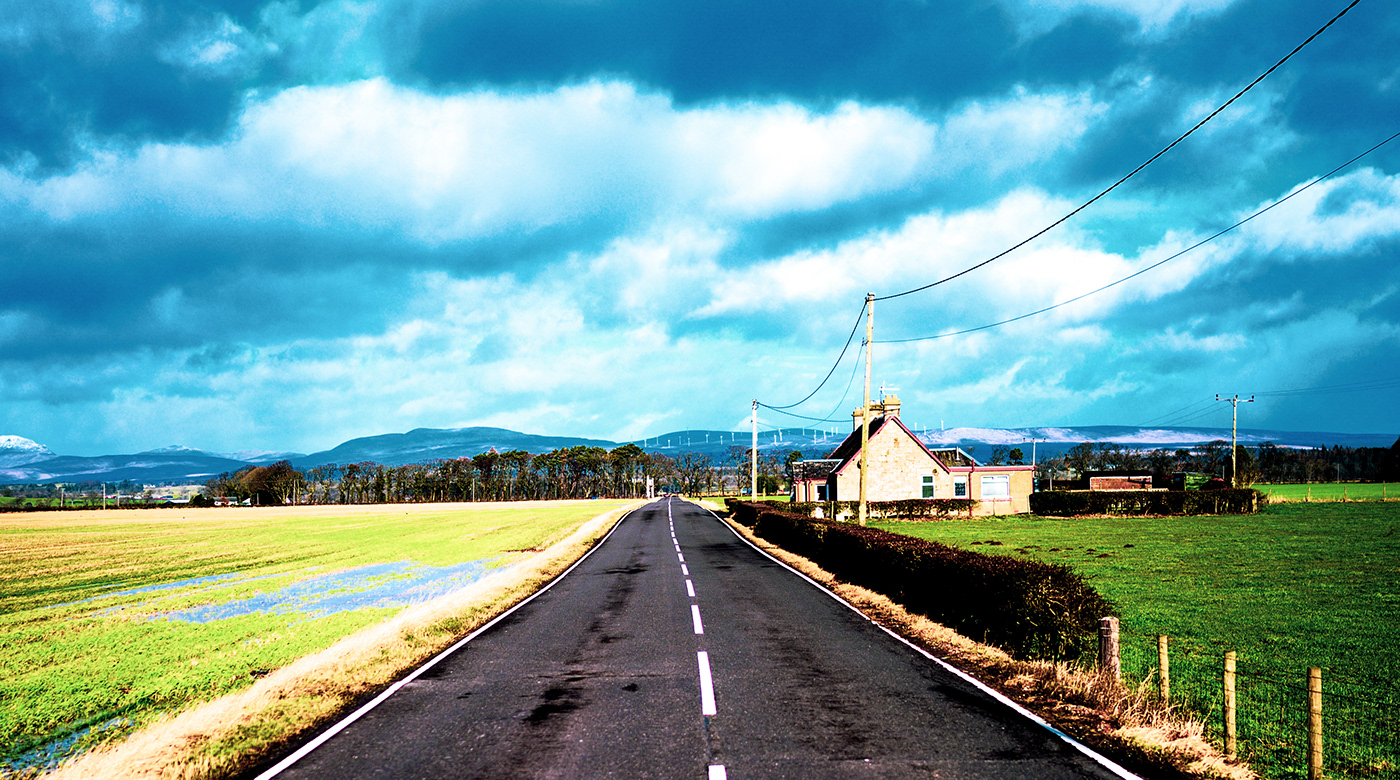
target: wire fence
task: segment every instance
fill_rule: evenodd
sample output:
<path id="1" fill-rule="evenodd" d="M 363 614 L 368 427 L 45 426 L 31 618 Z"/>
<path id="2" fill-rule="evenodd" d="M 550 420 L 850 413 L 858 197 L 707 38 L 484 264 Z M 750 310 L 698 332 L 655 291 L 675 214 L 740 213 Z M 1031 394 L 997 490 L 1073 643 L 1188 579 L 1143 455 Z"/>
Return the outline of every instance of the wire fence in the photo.
<path id="1" fill-rule="evenodd" d="M 1282 668 L 1256 650 L 1237 658 L 1234 677 L 1235 742 L 1237 754 L 1266 779 L 1285 780 L 1309 778 L 1309 669 Z M 1400 780 L 1400 681 L 1366 678 L 1342 669 L 1321 669 L 1321 769 L 1324 777 Z M 1223 749 L 1227 749 L 1225 655 L 1231 648 L 1187 637 L 1171 636 L 1167 642 L 1167 679 L 1171 704 L 1204 723 L 1206 736 Z M 1159 635 L 1119 628 L 1119 655 L 1124 683 L 1144 687 L 1160 696 Z"/>

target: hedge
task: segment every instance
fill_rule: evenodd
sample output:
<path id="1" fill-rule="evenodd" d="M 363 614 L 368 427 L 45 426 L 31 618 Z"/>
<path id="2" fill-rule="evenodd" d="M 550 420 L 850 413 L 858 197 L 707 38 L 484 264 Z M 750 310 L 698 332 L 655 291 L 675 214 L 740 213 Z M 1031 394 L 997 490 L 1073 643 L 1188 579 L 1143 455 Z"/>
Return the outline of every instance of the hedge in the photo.
<path id="1" fill-rule="evenodd" d="M 1267 498 L 1257 490 L 1246 488 L 1201 491 L 1051 491 L 1032 493 L 1030 497 L 1030 509 L 1034 514 L 1046 516 L 1110 515 L 1190 515 L 1213 514 L 1256 514 Z"/>
<path id="2" fill-rule="evenodd" d="M 866 527 L 801 516 L 773 506 L 728 500 L 733 519 L 752 528 L 757 536 L 808 559 L 844 581 L 877 591 L 909 609 L 970 637 L 1000 647 L 1019 658 L 1068 659 L 1095 652 L 1098 620 L 1113 613 L 1114 607 L 1091 587 L 1085 578 L 1066 567 L 1028 559 L 978 553 Z"/>
<path id="3" fill-rule="evenodd" d="M 974 499 L 906 499 L 906 500 L 866 502 L 869 517 L 877 519 L 926 520 L 946 519 L 956 514 L 970 514 L 980 502 Z M 832 519 L 844 513 L 854 518 L 858 511 L 858 501 L 829 501 L 825 502 L 792 502 L 781 506 L 784 511 L 815 518 L 819 509 L 823 518 Z"/>

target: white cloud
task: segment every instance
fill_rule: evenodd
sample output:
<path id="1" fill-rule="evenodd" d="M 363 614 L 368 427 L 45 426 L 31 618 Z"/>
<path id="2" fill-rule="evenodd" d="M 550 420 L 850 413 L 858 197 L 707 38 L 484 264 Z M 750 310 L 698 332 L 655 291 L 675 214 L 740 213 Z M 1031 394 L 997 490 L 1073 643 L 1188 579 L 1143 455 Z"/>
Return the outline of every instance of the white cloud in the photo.
<path id="1" fill-rule="evenodd" d="M 1236 0 L 1001 0 L 1021 28 L 1023 35 L 1031 36 L 1045 33 L 1073 16 L 1087 12 L 1107 13 L 1132 19 L 1138 26 L 1141 34 L 1151 37 L 1163 35 L 1174 23 L 1188 20 L 1197 16 L 1219 13 L 1230 6 Z"/>
<path id="2" fill-rule="evenodd" d="M 1021 150 L 1002 155 L 1004 166 L 1017 166 L 1073 141 L 1101 109 L 1082 95 L 1032 95 L 1021 91 L 1003 100 L 968 104 L 948 119 L 944 128 L 903 108 L 844 103 L 824 113 L 780 101 L 680 109 L 663 94 L 638 92 L 630 83 L 598 80 L 536 92 L 506 92 L 484 89 L 449 95 L 428 94 L 374 79 L 336 86 L 292 88 L 270 96 L 251 95 L 232 135 L 223 145 L 149 144 L 133 152 L 94 145 L 90 162 L 69 174 L 35 182 L 10 172 L 0 187 L 56 220 L 118 215 L 133 209 L 228 223 L 286 221 L 311 228 L 401 233 L 429 245 L 601 220 L 645 226 L 661 220 L 696 220 L 711 227 L 782 214 L 818 210 L 880 194 L 908 191 L 932 179 L 983 168 L 992 148 Z M 209 51 L 198 44 L 186 56 Z"/>

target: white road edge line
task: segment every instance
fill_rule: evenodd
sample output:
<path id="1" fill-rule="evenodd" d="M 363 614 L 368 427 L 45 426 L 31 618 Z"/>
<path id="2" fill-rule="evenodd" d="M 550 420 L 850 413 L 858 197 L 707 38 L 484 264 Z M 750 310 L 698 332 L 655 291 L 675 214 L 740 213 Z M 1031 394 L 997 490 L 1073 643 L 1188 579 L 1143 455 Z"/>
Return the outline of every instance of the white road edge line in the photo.
<path id="1" fill-rule="evenodd" d="M 715 716 L 717 712 L 712 676 L 707 651 L 697 651 L 702 704 L 702 714 L 708 716 Z"/>
<path id="2" fill-rule="evenodd" d="M 740 534 L 714 512 L 706 507 L 695 505 L 711 514 L 738 538 L 758 552 L 799 577 L 859 615 L 892 637 L 990 696 L 1053 734 L 1060 739 L 1124 780 L 1143 780 L 1142 778 L 1053 726 L 1034 713 L 968 674 L 937 657 L 890 629 L 871 619 L 857 608 L 824 586 L 765 551 Z"/>
<path id="3" fill-rule="evenodd" d="M 340 733 L 402 688 L 479 636 L 550 589 L 575 569 L 604 544 L 632 513 L 643 507 L 639 507 L 624 514 L 607 534 L 594 545 L 572 565 L 536 592 L 496 617 L 393 684 L 379 695 L 255 778 L 255 780 L 269 780 L 284 771 Z"/>
<path id="4" fill-rule="evenodd" d="M 691 604 L 694 633 L 697 635 L 704 635 L 703 626 L 698 605 Z"/>

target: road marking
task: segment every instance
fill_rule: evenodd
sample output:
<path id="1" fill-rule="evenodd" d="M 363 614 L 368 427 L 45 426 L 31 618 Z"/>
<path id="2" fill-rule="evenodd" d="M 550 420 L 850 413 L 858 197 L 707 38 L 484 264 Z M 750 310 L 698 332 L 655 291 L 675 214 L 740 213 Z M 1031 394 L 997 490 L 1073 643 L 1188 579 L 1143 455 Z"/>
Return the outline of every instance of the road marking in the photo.
<path id="1" fill-rule="evenodd" d="M 713 716 L 717 714 L 713 684 L 708 654 L 706 651 L 698 651 L 698 662 L 701 688 L 702 708 L 702 715 Z"/>
<path id="2" fill-rule="evenodd" d="M 692 581 L 690 579 L 686 579 L 685 583 L 687 588 L 688 596 L 691 598 L 695 598 L 695 593 Z"/>
<path id="3" fill-rule="evenodd" d="M 989 696 L 1041 727 L 1123 780 L 1142 780 L 1142 778 L 1053 726 L 1037 715 L 974 677 L 935 656 L 889 628 L 872 619 L 855 606 L 820 583 L 764 550 L 745 537 L 708 508 L 698 507 L 707 511 L 741 541 L 762 555 L 816 588 L 857 614 L 891 637 L 942 668 L 982 691 Z"/>
<path id="4" fill-rule="evenodd" d="M 727 773 L 724 765 L 710 765 L 708 768 L 708 780 L 727 780 Z"/>
<path id="5" fill-rule="evenodd" d="M 678 551 L 677 554 L 679 562 L 684 563 L 685 558 L 684 560 L 683 554 Z"/>
<path id="6" fill-rule="evenodd" d="M 704 635 L 703 626 L 698 605 L 691 605 L 693 622 L 694 633 L 697 635 Z"/>
<path id="7" fill-rule="evenodd" d="M 689 575 L 688 567 L 684 564 L 682 564 L 681 568 L 683 575 L 688 577 Z"/>

